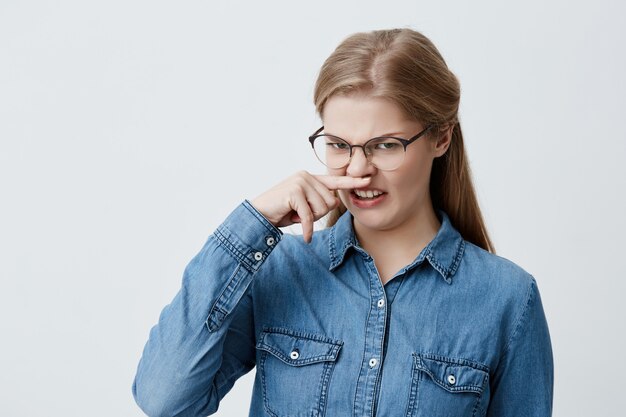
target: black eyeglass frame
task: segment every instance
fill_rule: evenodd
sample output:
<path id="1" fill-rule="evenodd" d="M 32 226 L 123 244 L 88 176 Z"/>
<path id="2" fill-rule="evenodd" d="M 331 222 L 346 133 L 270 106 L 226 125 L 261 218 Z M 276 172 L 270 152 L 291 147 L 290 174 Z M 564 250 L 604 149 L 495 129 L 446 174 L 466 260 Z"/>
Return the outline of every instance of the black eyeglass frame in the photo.
<path id="1" fill-rule="evenodd" d="M 324 128 L 324 126 L 321 127 L 310 136 L 309 137 L 309 141 L 319 161 L 326 165 L 319 157 L 315 151 L 314 141 L 319 137 L 329 137 L 337 139 L 345 143 L 349 148 L 349 158 L 345 165 L 336 168 L 328 167 L 332 169 L 339 169 L 349 165 L 350 162 L 353 155 L 353 148 L 362 148 L 363 151 L 369 163 L 372 163 L 369 156 L 365 150 L 368 144 L 373 141 L 388 138 L 398 140 L 403 146 L 405 154 L 407 146 L 414 142 L 425 134 L 435 126 L 431 124 L 421 131 L 409 139 L 407 139 L 391 136 L 381 136 L 372 138 L 368 140 L 362 145 L 353 145 L 349 143 L 344 139 L 334 135 L 326 134 L 319 134 Z"/>

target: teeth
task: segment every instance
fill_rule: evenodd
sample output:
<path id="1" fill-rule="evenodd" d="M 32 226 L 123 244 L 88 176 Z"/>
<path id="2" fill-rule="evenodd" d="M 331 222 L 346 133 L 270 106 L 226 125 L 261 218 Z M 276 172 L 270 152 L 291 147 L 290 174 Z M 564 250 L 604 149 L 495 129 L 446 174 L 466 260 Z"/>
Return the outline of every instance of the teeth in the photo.
<path id="1" fill-rule="evenodd" d="M 355 194 L 360 197 L 363 198 L 374 198 L 384 193 L 382 191 L 374 190 L 365 190 L 367 191 L 361 190 L 354 190 Z"/>

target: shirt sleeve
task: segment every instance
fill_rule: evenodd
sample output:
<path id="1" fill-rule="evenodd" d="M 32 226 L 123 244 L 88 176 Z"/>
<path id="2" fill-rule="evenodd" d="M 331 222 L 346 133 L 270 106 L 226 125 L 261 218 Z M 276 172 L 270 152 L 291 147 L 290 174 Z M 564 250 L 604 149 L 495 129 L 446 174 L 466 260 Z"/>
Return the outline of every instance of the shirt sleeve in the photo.
<path id="1" fill-rule="evenodd" d="M 161 311 L 158 323 L 152 328 L 139 363 L 132 389 L 136 402 L 148 416 L 206 416 L 215 412 L 221 399 L 232 387 L 236 379 L 255 367 L 255 339 L 252 312 L 252 301 L 248 288 L 282 237 L 282 232 L 271 224 L 246 200 L 233 211 L 208 239 L 200 251 L 185 268 L 181 288 L 170 304 Z"/>
<path id="2" fill-rule="evenodd" d="M 519 318 L 498 366 L 490 382 L 491 398 L 487 414 L 488 417 L 547 417 L 552 415 L 553 380 L 553 359 L 549 332 L 540 296 L 536 283 L 533 277 L 528 294 L 524 310 Z"/>

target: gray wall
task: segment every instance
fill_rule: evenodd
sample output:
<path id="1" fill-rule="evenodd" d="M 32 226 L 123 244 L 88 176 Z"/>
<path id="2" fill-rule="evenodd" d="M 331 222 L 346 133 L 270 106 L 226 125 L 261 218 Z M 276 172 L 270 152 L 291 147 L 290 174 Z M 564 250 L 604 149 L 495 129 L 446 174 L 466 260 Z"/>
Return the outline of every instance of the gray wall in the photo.
<path id="1" fill-rule="evenodd" d="M 313 83 L 321 63 L 342 38 L 355 31 L 409 26 L 431 37 L 461 81 L 463 89 L 461 120 L 481 203 L 499 253 L 524 267 L 537 278 L 552 334 L 556 366 L 555 417 L 620 414 L 621 378 L 626 368 L 619 359 L 626 348 L 623 327 L 625 201 L 626 105 L 625 3 L 617 1 L 576 2 L 531 0 L 512 4 L 499 1 L 378 1 L 252 2 L 111 0 L 106 2 L 2 0 L 0 6 L 0 408 L 5 416 L 141 416 L 129 390 L 148 331 L 179 287 L 183 269 L 216 226 L 243 198 L 252 198 L 297 169 L 320 172 L 305 137 L 319 126 L 312 103 Z M 219 416 L 246 415 L 254 372 L 241 379 L 222 404 Z"/>

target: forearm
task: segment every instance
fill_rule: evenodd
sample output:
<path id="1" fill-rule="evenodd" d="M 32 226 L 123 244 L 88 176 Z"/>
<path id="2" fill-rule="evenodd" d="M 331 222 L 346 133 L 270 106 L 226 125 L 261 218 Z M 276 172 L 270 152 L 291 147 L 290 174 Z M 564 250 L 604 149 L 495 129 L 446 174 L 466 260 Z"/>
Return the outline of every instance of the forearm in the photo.
<path id="1" fill-rule="evenodd" d="M 527 304 L 515 330 L 502 357 L 490 384 L 492 393 L 489 409 L 487 415 L 491 417 L 520 417 L 524 416 L 541 417 L 549 417 L 552 413 L 553 381 L 553 361 L 550 337 L 547 322 L 545 317 L 539 292 L 533 279 L 529 292 Z"/>
<path id="2" fill-rule="evenodd" d="M 280 238 L 280 232 L 258 216 L 246 201 L 235 210 L 207 241 L 202 249 L 185 268 L 182 287 L 171 303 L 163 309 L 157 325 L 152 328 L 139 364 L 133 388 L 133 393 L 138 404 L 149 415 L 205 415 L 215 410 L 223 391 L 222 387 L 231 387 L 234 380 L 253 366 L 254 348 L 254 336 L 252 332 L 251 306 L 246 293 L 255 275 Z M 225 364 L 223 359 L 224 347 L 229 333 L 248 339 L 229 344 L 229 362 Z M 272 245 L 268 245 L 269 236 L 273 238 Z"/>

